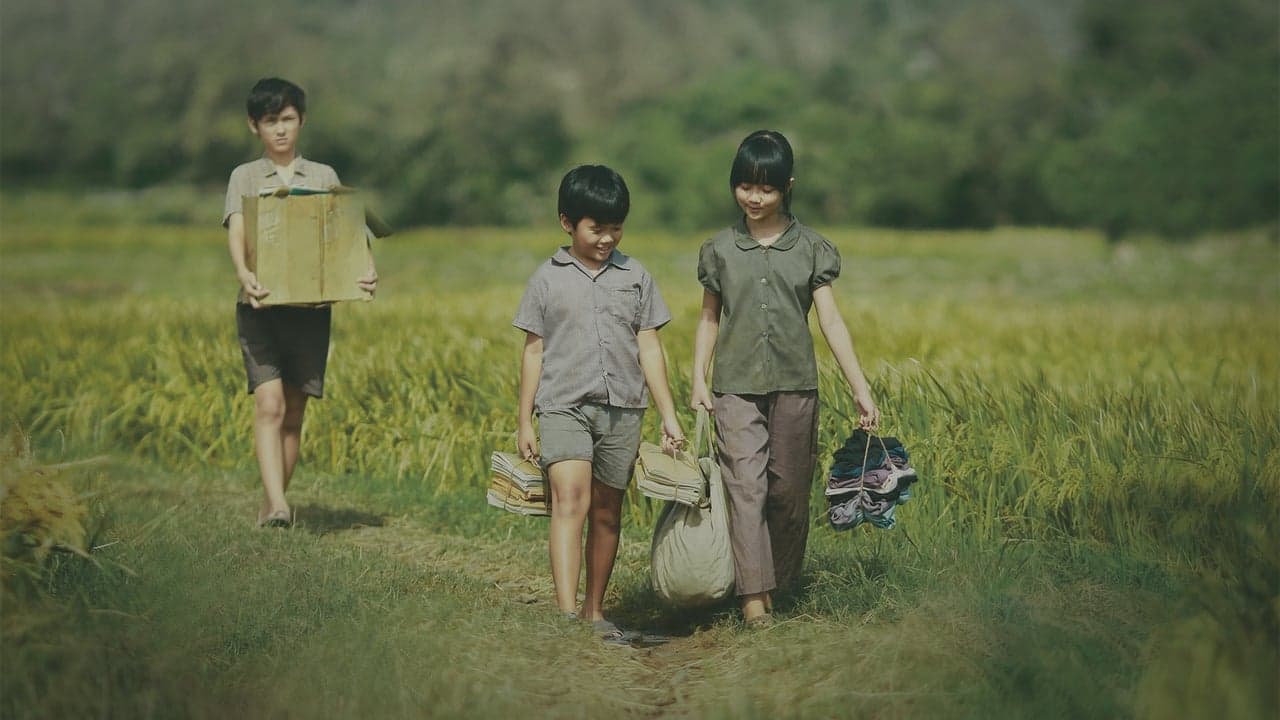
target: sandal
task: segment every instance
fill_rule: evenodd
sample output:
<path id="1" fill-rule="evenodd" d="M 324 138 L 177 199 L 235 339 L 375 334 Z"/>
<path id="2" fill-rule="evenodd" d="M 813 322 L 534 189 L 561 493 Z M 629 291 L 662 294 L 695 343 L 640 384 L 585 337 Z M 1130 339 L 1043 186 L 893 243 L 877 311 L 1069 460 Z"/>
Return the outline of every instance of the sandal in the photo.
<path id="1" fill-rule="evenodd" d="M 593 621 L 591 625 L 593 631 L 597 633 L 602 641 L 607 645 L 619 647 L 630 647 L 635 639 L 639 637 L 639 633 L 623 630 L 610 621 L 606 620 Z"/>
<path id="2" fill-rule="evenodd" d="M 280 510 L 272 513 L 267 516 L 265 522 L 265 527 L 274 528 L 289 528 L 293 526 L 294 522 L 294 512 L 291 508 L 290 510 Z"/>

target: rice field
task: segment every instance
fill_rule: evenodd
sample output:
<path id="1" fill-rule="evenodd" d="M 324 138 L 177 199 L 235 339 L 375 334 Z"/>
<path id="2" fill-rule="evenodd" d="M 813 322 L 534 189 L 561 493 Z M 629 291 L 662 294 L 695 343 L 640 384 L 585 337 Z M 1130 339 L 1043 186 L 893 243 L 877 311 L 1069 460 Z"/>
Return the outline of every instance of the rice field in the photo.
<path id="1" fill-rule="evenodd" d="M 937 233 L 831 230 L 845 261 L 836 292 L 885 419 L 885 431 L 903 439 L 923 480 L 895 530 L 835 534 L 824 525 L 820 484 L 814 481 L 814 525 L 803 588 L 781 600 L 782 624 L 764 634 L 741 630 L 730 607 L 690 616 L 661 608 L 647 587 L 647 542 L 658 507 L 632 491 L 626 505 L 624 541 L 610 599 L 620 620 L 678 634 L 667 647 L 611 653 L 554 620 L 541 520 L 506 515 L 483 505 L 489 451 L 513 448 L 520 334 L 509 325 L 526 277 L 561 239 L 555 228 L 404 231 L 375 247 L 381 280 L 377 301 L 338 307 L 325 400 L 310 406 L 294 491 L 303 526 L 285 534 L 250 531 L 258 489 L 233 314 L 234 280 L 218 228 L 44 221 L 11 199 L 0 204 L 0 419 L 32 448 L 21 469 L 107 455 L 107 462 L 57 472 L 86 502 L 89 558 L 56 552 L 30 582 L 6 572 L 1 710 L 7 716 L 242 716 L 486 716 L 515 712 L 551 717 L 1272 717 L 1280 703 L 1272 683 L 1280 666 L 1280 247 L 1267 231 L 1168 244 L 1150 240 L 1111 246 L 1090 233 L 1037 229 Z M 701 293 L 693 272 L 703 234 L 674 235 L 632 225 L 622 246 L 652 271 L 676 317 L 661 333 L 678 402 L 687 400 L 693 331 Z M 852 428 L 853 406 L 820 339 L 822 464 Z"/>

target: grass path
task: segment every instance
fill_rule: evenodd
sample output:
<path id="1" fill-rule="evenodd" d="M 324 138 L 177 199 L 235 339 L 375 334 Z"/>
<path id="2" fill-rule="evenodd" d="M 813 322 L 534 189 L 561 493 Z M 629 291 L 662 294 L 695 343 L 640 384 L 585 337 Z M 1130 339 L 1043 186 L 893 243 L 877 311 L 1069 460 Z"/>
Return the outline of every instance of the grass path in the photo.
<path id="1" fill-rule="evenodd" d="M 670 643 L 645 649 L 603 646 L 585 626 L 558 618 L 545 558 L 545 520 L 490 512 L 481 532 L 449 531 L 448 502 L 434 508 L 395 509 L 331 478 L 303 479 L 292 493 L 300 524 L 289 531 L 252 529 L 258 495 L 243 478 L 175 476 L 153 465 L 123 464 L 71 473 L 109 523 L 99 537 L 98 566 L 67 558 L 56 568 L 48 599 L 26 609 L 20 629 L 6 619 L 5 667 L 58 668 L 5 677 L 5 707 L 31 717 L 111 715 L 145 717 L 342 717 L 931 717 L 1027 716 L 1040 707 L 1057 709 L 1046 716 L 1113 716 L 1124 705 L 1152 618 L 1163 610 L 1157 593 L 1080 576 L 1051 581 L 1044 568 L 992 567 L 990 586 L 966 586 L 944 577 L 916 588 L 893 586 L 914 550 L 900 544 L 870 543 L 862 556 L 831 557 L 855 544 L 845 534 L 837 547 L 816 530 L 807 590 L 786 600 L 780 624 L 766 631 L 746 632 L 729 607 L 681 617 L 659 607 L 648 588 L 647 530 L 627 528 L 607 603 L 621 624 L 675 635 Z M 1070 694 L 1086 680 L 1099 688 L 1095 697 Z"/>
<path id="2" fill-rule="evenodd" d="M 246 716 L 342 716 L 353 710 L 384 716 L 416 716 L 428 706 L 436 716 L 474 716 L 536 707 L 535 717 L 591 717 L 620 714 L 630 717 L 706 716 L 709 708 L 689 706 L 702 692 L 704 665 L 718 663 L 740 635 L 734 624 L 713 614 L 666 624 L 662 629 L 682 634 L 666 645 L 644 648 L 612 648 L 599 643 L 583 624 L 568 624 L 557 618 L 543 544 L 524 537 L 463 537 L 426 529 L 418 517 L 366 511 L 367 500 L 299 489 L 293 495 L 300 522 L 292 531 L 251 529 L 257 496 L 233 481 L 170 477 L 154 468 L 118 464 L 84 481 L 111 522 L 100 543 L 101 569 L 85 565 L 71 573 L 53 595 L 78 608 L 71 616 L 47 614 L 26 632 L 55 638 L 54 642 L 6 648 L 6 661 L 65 658 L 95 645 L 109 654 L 105 662 L 134 668 L 139 696 L 157 693 L 181 705 L 180 715 L 217 715 L 226 705 L 239 706 Z M 74 673 L 60 678 L 32 678 L 35 716 L 55 716 L 80 706 L 45 683 L 74 682 Z M 647 561 L 647 547 L 627 541 L 619 558 L 619 574 L 631 574 Z M 161 706 L 140 702 L 141 715 L 169 716 Z M 369 674 L 370 662 L 390 662 L 397 672 Z M 198 678 L 206 689 L 180 698 L 182 688 Z M 293 665 L 273 683 L 277 664 Z M 546 521 L 532 518 L 520 520 L 541 529 Z M 130 701 L 115 697 L 112 713 Z"/>
<path id="3" fill-rule="evenodd" d="M 416 525 L 412 520 L 396 519 L 382 526 L 367 526 L 328 535 L 327 542 L 346 544 L 387 556 L 421 573 L 439 573 L 442 569 L 459 574 L 483 589 L 484 593 L 516 606 L 526 606 L 531 612 L 555 616 L 554 590 L 546 563 L 544 546 L 526 547 L 513 553 L 510 541 L 465 538 L 432 532 Z M 734 632 L 730 627 L 715 629 L 670 621 L 663 630 L 678 633 L 667 643 L 647 647 L 610 648 L 604 653 L 591 653 L 598 664 L 593 671 L 604 677 L 627 678 L 610 700 L 629 712 L 642 716 L 678 713 L 689 697 L 698 694 L 703 683 L 703 664 L 714 660 L 717 642 L 710 637 L 717 634 L 721 640 Z M 630 542 L 621 555 L 619 562 L 632 565 L 647 559 L 643 546 Z"/>

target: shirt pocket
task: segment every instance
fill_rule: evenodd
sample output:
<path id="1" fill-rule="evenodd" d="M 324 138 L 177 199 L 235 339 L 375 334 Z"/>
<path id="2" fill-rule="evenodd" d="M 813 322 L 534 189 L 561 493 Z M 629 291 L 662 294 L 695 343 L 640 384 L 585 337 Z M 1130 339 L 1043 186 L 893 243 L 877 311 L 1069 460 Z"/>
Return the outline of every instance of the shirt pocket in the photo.
<path id="1" fill-rule="evenodd" d="M 620 323 L 633 327 L 637 325 L 640 306 L 639 288 L 614 288 L 607 291 L 606 302 L 606 310 L 610 317 Z"/>

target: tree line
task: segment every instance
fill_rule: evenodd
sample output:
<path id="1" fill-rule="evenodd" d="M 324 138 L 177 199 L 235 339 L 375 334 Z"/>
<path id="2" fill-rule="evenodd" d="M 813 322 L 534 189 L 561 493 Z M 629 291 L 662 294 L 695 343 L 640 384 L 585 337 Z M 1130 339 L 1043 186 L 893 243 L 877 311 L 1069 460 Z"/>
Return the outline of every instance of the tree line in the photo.
<path id="1" fill-rule="evenodd" d="M 749 131 L 768 126 L 789 134 L 797 151 L 796 209 L 808 222 L 916 227 L 989 227 L 1000 223 L 1099 226 L 1114 237 L 1138 230 L 1178 236 L 1277 221 L 1280 201 L 1280 18 L 1273 0 L 812 0 L 783 5 L 762 0 L 524 0 L 442 0 L 428 4 L 399 0 L 166 1 L 51 0 L 0 4 L 0 178 L 6 187 L 142 187 L 170 183 L 196 184 L 219 192 L 232 167 L 257 153 L 243 120 L 243 96 L 257 77 L 282 74 L 307 88 L 311 105 L 302 150 L 335 166 L 348 184 L 376 189 L 397 224 L 520 224 L 545 221 L 560 174 L 579 161 L 614 165 L 632 184 L 635 218 L 675 228 L 714 227 L 733 214 L 726 176 L 736 142 Z"/>

